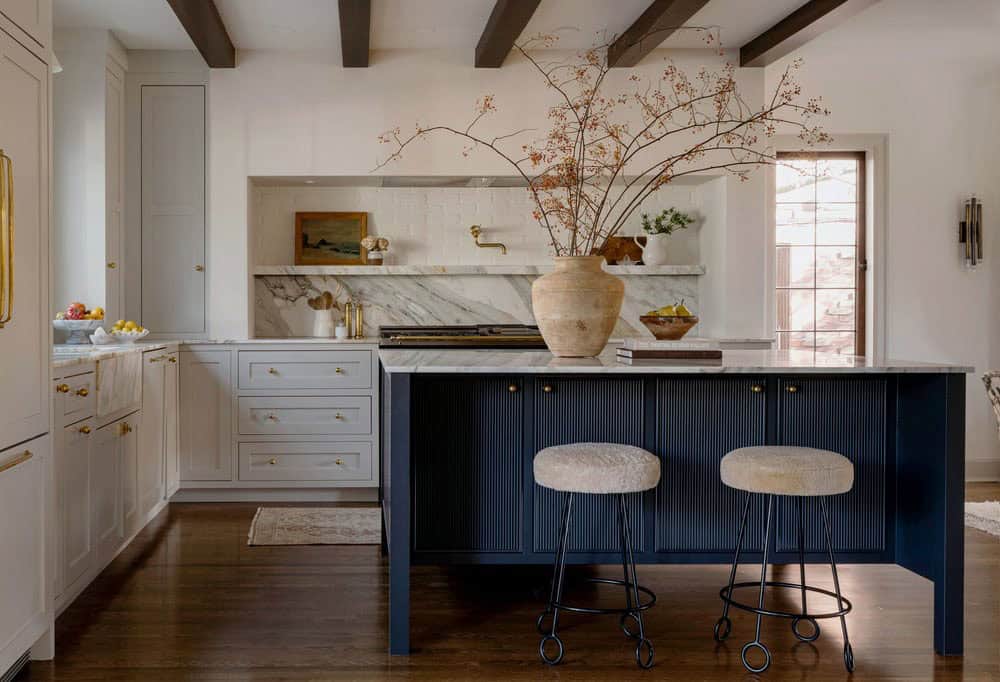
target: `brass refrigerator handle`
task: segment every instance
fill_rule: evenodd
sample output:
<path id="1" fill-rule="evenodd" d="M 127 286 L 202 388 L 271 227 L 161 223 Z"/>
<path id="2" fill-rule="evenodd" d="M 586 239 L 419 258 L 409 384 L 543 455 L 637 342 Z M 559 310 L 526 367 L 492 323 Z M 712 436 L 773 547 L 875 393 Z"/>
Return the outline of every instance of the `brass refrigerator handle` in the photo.
<path id="1" fill-rule="evenodd" d="M 0 149 L 0 329 L 11 320 L 14 302 L 14 205 L 13 160 Z"/>
<path id="2" fill-rule="evenodd" d="M 4 463 L 0 464 L 0 473 L 1 473 L 18 466 L 23 463 L 29 460 L 33 457 L 33 453 L 30 450 L 26 450 Z"/>

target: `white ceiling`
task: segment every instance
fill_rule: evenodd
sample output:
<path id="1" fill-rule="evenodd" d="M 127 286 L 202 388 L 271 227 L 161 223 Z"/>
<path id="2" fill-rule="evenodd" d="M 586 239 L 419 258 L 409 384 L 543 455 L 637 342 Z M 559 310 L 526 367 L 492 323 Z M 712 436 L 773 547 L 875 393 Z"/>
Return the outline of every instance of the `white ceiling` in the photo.
<path id="1" fill-rule="evenodd" d="M 334 0 L 215 0 L 235 47 L 242 49 L 340 50 L 337 4 Z M 371 41 L 373 49 L 474 49 L 496 0 L 373 0 Z M 194 46 L 165 0 L 53 0 L 56 28 L 109 28 L 128 49 L 191 50 Z M 648 7 L 651 0 L 543 0 L 522 35 L 557 32 L 562 47 L 581 48 L 600 42 L 603 35 L 621 33 Z M 724 46 L 737 48 L 801 5 L 807 0 L 712 0 L 688 22 L 695 26 L 720 27 Z M 668 38 L 663 47 L 705 47 L 703 40 L 696 32 L 682 31 Z"/>

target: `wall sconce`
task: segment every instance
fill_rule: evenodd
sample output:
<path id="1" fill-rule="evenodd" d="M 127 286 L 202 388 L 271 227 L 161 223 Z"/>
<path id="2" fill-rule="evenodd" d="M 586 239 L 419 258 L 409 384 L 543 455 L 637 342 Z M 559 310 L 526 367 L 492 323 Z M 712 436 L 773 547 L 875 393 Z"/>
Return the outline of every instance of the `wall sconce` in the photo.
<path id="1" fill-rule="evenodd" d="M 984 256 L 982 219 L 983 203 L 973 196 L 964 202 L 964 219 L 960 222 L 959 239 L 960 244 L 964 245 L 964 259 L 967 267 L 974 267 L 982 261 Z"/>

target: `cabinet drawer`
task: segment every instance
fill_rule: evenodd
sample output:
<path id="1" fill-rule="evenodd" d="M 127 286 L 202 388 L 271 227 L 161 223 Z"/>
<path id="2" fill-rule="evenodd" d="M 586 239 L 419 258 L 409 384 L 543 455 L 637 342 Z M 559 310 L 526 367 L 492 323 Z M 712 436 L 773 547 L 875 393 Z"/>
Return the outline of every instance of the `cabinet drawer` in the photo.
<path id="1" fill-rule="evenodd" d="M 245 481 L 370 481 L 372 477 L 372 447 L 370 442 L 334 442 L 330 443 L 240 443 L 239 448 L 239 479 Z"/>
<path id="2" fill-rule="evenodd" d="M 61 412 L 56 415 L 61 418 L 61 423 L 65 425 L 93 416 L 95 408 L 95 374 L 87 373 L 55 382 L 55 390 L 62 396 L 62 400 L 56 402 L 62 406 Z"/>
<path id="3" fill-rule="evenodd" d="M 372 430 L 371 397 L 239 397 L 239 433 L 244 434 L 303 435 L 352 435 L 370 434 Z"/>
<path id="4" fill-rule="evenodd" d="M 303 351 L 239 351 L 239 389 L 366 389 L 372 386 L 372 352 L 368 350 L 342 350 L 330 351 L 307 350 Z"/>

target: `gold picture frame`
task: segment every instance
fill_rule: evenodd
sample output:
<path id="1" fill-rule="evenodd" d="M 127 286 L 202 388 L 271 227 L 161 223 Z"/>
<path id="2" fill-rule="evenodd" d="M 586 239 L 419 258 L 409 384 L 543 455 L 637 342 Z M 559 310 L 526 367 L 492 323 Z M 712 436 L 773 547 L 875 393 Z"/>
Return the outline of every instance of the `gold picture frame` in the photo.
<path id="1" fill-rule="evenodd" d="M 296 212 L 295 217 L 295 265 L 362 265 L 367 263 L 367 250 L 361 245 L 361 241 L 367 234 L 367 212 Z"/>

